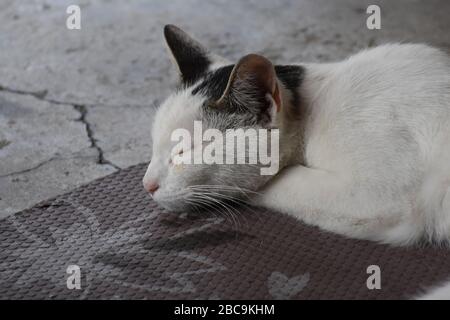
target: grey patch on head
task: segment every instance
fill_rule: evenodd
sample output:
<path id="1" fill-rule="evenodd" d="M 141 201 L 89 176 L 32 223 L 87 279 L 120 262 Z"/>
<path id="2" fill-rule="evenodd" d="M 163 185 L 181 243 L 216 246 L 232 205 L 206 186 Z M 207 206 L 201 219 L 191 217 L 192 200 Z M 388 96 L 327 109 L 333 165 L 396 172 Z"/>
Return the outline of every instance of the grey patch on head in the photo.
<path id="1" fill-rule="evenodd" d="M 306 287 L 310 279 L 310 274 L 308 273 L 289 278 L 284 274 L 280 272 L 275 271 L 269 276 L 267 284 L 270 293 L 274 299 L 281 300 L 285 300 L 293 298 Z"/>
<path id="2" fill-rule="evenodd" d="M 227 86 L 231 72 L 234 66 L 230 65 L 219 69 L 207 75 L 204 79 L 192 92 L 194 94 L 202 94 L 207 98 L 201 109 L 202 120 L 207 123 L 209 127 L 221 130 L 260 126 L 271 121 L 268 112 L 269 102 L 265 96 L 265 92 L 261 92 L 257 85 L 253 83 L 252 78 L 240 79 L 236 79 L 235 84 L 230 89 L 229 93 L 225 96 L 223 105 L 219 108 L 216 104 L 217 100 L 222 96 Z"/>
<path id="3" fill-rule="evenodd" d="M 203 78 L 200 82 L 192 91 L 192 95 L 200 94 L 204 95 L 209 99 L 213 101 L 217 101 L 221 97 L 225 90 L 229 80 L 232 71 L 235 65 L 226 65 L 228 66 L 221 67 L 213 71 L 208 72 Z"/>
<path id="4" fill-rule="evenodd" d="M 267 112 L 268 106 L 268 102 L 265 98 L 265 94 L 260 92 L 256 86 L 252 84 L 251 79 L 244 79 L 238 86 L 240 90 L 232 90 L 226 100 L 227 104 L 227 108 L 215 108 L 214 104 L 223 94 L 227 86 L 234 65 L 227 65 L 216 70 L 208 72 L 194 88 L 191 93 L 194 95 L 201 94 L 207 98 L 201 110 L 202 114 L 202 119 L 212 127 L 221 130 L 244 127 L 253 127 L 270 122 L 270 118 Z M 275 69 L 277 76 L 285 87 L 291 94 L 291 103 L 295 108 L 300 104 L 299 88 L 304 78 L 305 69 L 301 66 L 293 65 L 276 65 Z"/>
<path id="5" fill-rule="evenodd" d="M 209 72 L 205 75 L 198 85 L 196 85 L 192 92 L 192 95 L 201 94 L 214 101 L 218 100 L 224 92 L 228 83 L 231 73 L 235 65 L 228 65 Z M 278 78 L 291 93 L 294 99 L 293 104 L 297 105 L 300 97 L 298 90 L 300 87 L 305 75 L 305 70 L 303 66 L 295 65 L 276 65 L 274 68 Z"/>

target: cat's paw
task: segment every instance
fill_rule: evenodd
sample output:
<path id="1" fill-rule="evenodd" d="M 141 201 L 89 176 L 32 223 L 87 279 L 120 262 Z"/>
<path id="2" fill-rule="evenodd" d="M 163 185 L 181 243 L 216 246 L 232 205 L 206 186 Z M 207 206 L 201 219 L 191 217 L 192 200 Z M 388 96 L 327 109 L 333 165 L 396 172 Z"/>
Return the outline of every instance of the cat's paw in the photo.
<path id="1" fill-rule="evenodd" d="M 261 189 L 252 197 L 251 201 L 252 205 L 270 208 L 275 208 L 274 204 L 276 203 L 276 197 L 277 199 L 276 191 L 273 187 L 269 186 L 266 186 Z"/>

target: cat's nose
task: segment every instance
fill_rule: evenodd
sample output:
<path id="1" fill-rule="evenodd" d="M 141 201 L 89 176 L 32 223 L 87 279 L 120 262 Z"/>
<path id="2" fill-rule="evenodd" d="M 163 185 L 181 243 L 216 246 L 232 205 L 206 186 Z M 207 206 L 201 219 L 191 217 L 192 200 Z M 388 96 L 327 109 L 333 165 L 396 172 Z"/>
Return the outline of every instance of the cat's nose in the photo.
<path id="1" fill-rule="evenodd" d="M 148 181 L 150 182 L 144 181 L 144 189 L 148 192 L 153 195 L 159 188 L 159 184 L 157 182 L 153 181 Z"/>

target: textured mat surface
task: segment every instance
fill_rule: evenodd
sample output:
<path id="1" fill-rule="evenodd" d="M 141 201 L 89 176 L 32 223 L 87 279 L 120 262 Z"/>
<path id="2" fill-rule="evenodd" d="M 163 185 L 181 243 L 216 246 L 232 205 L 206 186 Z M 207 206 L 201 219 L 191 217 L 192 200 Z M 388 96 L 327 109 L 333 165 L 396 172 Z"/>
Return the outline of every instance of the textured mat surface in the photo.
<path id="1" fill-rule="evenodd" d="M 259 209 L 242 212 L 237 224 L 232 221 L 211 215 L 172 214 L 159 208 L 142 189 L 141 180 L 145 170 L 145 165 L 138 165 L 93 182 L 72 192 L 40 204 L 32 208 L 0 221 L 0 299 L 78 299 L 82 298 L 101 299 L 349 299 L 400 299 L 409 297 L 450 276 L 450 250 L 436 248 L 393 248 L 364 241 L 350 240 L 306 226 L 287 216 Z M 381 270 L 381 290 L 369 290 L 366 285 L 368 265 L 378 265 Z M 79 265 L 81 278 L 81 289 L 67 289 L 68 265 Z"/>

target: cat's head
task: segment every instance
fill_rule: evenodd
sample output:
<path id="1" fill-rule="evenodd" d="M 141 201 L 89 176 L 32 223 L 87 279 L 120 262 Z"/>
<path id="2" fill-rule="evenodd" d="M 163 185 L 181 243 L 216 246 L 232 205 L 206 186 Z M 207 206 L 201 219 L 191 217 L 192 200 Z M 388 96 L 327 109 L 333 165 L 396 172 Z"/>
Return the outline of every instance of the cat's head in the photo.
<path id="1" fill-rule="evenodd" d="M 269 174 L 261 174 L 261 168 L 269 165 L 258 160 L 256 164 L 236 164 L 238 158 L 249 160 L 251 150 L 245 145 L 245 154 L 239 153 L 240 148 L 226 148 L 226 144 L 232 142 L 225 138 L 227 129 L 253 129 L 257 130 L 266 129 L 268 140 L 266 151 L 273 161 L 279 161 L 273 154 L 279 150 L 269 150 L 277 143 L 275 135 L 270 135 L 279 125 L 280 120 L 278 114 L 283 105 L 282 92 L 285 86 L 278 81 L 275 68 L 270 61 L 262 56 L 254 54 L 247 55 L 234 64 L 211 53 L 199 43 L 177 27 L 169 25 L 164 28 L 165 39 L 181 78 L 180 85 L 160 106 L 157 111 L 152 129 L 153 147 L 153 155 L 143 181 L 145 188 L 159 204 L 171 210 L 184 211 L 197 206 L 213 209 L 220 209 L 219 201 L 239 201 L 250 196 L 278 171 L 278 163 L 269 164 L 276 168 Z M 194 153 L 198 155 L 208 151 L 208 144 L 211 152 L 213 145 L 216 151 L 208 153 L 215 155 L 223 153 L 223 160 L 228 156 L 234 159 L 234 163 L 224 160 L 224 164 L 201 161 L 195 164 Z M 200 125 L 203 133 L 210 129 L 209 142 L 195 135 L 194 127 Z M 223 134 L 224 141 L 219 141 L 218 134 Z M 191 159 L 190 164 L 179 159 Z M 193 139 L 186 143 L 188 134 Z M 257 139 L 262 140 L 258 134 Z M 238 145 L 238 139 L 234 140 Z"/>

